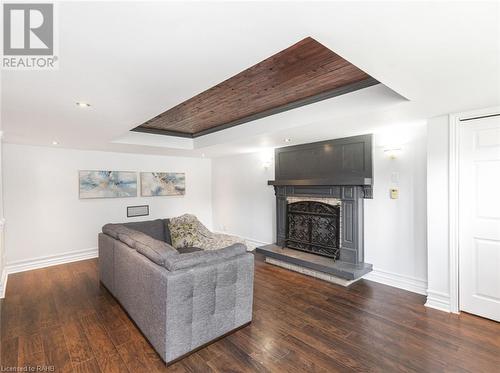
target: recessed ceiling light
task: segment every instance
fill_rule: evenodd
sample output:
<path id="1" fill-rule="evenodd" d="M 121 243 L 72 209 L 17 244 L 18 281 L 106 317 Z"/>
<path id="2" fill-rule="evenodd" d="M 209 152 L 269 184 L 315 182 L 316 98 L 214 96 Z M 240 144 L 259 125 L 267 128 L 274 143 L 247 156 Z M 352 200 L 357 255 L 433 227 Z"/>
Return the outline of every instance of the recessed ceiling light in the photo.
<path id="1" fill-rule="evenodd" d="M 205 153 L 202 153 L 201 156 L 202 157 L 204 158 L 205 157 Z"/>
<path id="2" fill-rule="evenodd" d="M 86 108 L 92 106 L 88 103 L 82 102 L 76 102 L 76 105 L 80 107 Z"/>
<path id="3" fill-rule="evenodd" d="M 284 142 L 289 143 L 292 141 L 291 138 L 286 138 L 285 137 Z"/>
<path id="4" fill-rule="evenodd" d="M 57 145 L 60 144 L 56 141 L 52 141 L 52 145 Z"/>

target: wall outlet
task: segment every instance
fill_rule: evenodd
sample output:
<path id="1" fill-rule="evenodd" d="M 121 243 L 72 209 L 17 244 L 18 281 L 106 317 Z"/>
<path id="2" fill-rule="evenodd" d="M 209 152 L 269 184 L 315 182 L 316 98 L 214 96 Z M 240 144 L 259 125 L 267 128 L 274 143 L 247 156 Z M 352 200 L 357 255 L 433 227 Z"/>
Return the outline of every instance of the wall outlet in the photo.
<path id="1" fill-rule="evenodd" d="M 390 198 L 393 199 L 398 199 L 399 197 L 399 189 L 397 188 L 391 188 L 390 191 Z"/>

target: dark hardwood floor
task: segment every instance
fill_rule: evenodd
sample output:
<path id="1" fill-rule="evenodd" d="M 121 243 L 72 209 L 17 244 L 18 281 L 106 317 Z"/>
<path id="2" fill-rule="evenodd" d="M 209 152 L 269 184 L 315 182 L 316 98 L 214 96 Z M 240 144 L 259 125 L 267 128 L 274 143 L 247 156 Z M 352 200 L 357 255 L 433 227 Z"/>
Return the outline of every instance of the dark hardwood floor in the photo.
<path id="1" fill-rule="evenodd" d="M 98 283 L 96 259 L 10 275 L 5 299 L 1 301 L 1 367 L 54 366 L 56 371 L 81 372 L 198 372 L 225 371 L 332 372 L 336 371 L 419 372 L 500 372 L 500 324 L 467 314 L 451 315 L 423 307 L 424 297 L 419 295 L 363 280 L 347 289 L 266 264 L 257 256 L 255 280 L 254 318 L 251 325 L 197 352 L 167 368 L 112 296 Z"/>

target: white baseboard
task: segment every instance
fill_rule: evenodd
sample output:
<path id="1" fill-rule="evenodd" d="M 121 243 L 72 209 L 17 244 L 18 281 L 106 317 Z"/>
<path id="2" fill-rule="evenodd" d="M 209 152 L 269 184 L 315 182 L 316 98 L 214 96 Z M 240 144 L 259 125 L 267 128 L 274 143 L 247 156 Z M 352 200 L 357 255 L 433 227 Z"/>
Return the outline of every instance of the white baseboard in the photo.
<path id="1" fill-rule="evenodd" d="M 0 299 L 4 298 L 5 296 L 5 292 L 7 284 L 8 276 L 6 268 L 4 268 L 1 273 L 0 282 Z"/>
<path id="2" fill-rule="evenodd" d="M 427 300 L 424 306 L 431 308 L 450 313 L 450 295 L 442 292 L 427 290 Z"/>
<path id="3" fill-rule="evenodd" d="M 47 267 L 72 262 L 96 258 L 98 255 L 98 248 L 91 248 L 89 249 L 80 250 L 49 256 L 41 257 L 7 263 L 6 269 L 8 274 L 15 273 Z"/>
<path id="4" fill-rule="evenodd" d="M 420 279 L 387 271 L 375 269 L 373 271 L 362 277 L 365 279 L 405 290 L 424 295 L 428 294 L 427 293 L 427 281 Z"/>
<path id="5" fill-rule="evenodd" d="M 253 251 L 258 247 L 267 245 L 269 244 L 261 241 L 259 241 L 254 239 L 244 238 L 247 243 L 249 247 L 248 248 L 249 251 Z"/>

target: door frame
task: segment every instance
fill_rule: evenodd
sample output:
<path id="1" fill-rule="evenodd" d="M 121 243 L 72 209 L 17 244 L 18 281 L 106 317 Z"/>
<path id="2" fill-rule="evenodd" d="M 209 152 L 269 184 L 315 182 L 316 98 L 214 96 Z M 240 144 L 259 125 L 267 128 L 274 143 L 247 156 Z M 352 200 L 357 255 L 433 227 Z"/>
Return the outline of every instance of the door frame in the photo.
<path id="1" fill-rule="evenodd" d="M 497 106 L 488 108 L 452 114 L 449 115 L 449 142 L 448 171 L 449 229 L 448 235 L 449 243 L 449 286 L 450 292 L 449 297 L 450 312 L 455 313 L 460 313 L 459 302 L 459 203 L 460 149 L 460 126 L 461 122 L 480 118 L 500 114 L 500 106 Z"/>

